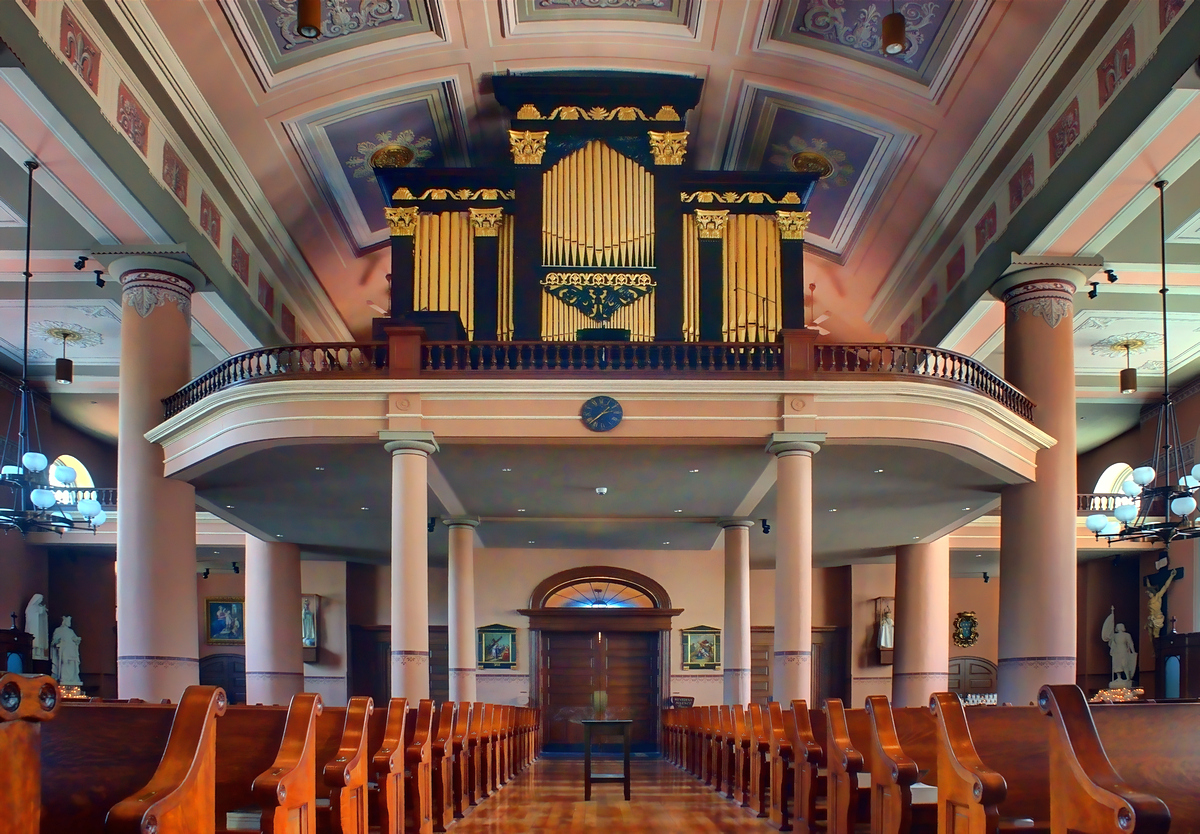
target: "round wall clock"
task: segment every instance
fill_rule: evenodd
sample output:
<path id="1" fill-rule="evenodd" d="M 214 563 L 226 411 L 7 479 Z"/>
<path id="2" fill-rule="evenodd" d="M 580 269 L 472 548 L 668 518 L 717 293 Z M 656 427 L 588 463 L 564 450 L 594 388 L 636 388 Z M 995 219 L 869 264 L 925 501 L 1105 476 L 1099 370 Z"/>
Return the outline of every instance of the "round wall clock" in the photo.
<path id="1" fill-rule="evenodd" d="M 623 415 L 622 407 L 617 400 L 607 396 L 595 396 L 584 402 L 579 413 L 586 428 L 596 432 L 603 432 L 612 430 L 621 422 Z"/>

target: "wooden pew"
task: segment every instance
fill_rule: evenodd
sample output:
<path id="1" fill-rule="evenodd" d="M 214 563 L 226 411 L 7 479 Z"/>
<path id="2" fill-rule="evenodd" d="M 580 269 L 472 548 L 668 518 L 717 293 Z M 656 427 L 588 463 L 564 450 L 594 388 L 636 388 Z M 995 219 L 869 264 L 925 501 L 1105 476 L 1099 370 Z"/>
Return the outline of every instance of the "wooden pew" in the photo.
<path id="1" fill-rule="evenodd" d="M 465 741 L 466 757 L 466 783 L 467 803 L 474 807 L 482 798 L 479 793 L 479 787 L 480 729 L 483 721 L 485 705 L 479 701 L 472 704 L 467 736 Z"/>
<path id="2" fill-rule="evenodd" d="M 190 686 L 185 691 L 175 712 L 162 758 L 154 774 L 142 790 L 114 805 L 107 815 L 105 830 L 111 834 L 141 834 L 147 830 L 168 834 L 196 831 L 198 822 L 210 831 L 214 821 L 217 718 L 225 713 L 227 705 L 224 690 L 211 686 Z"/>
<path id="3" fill-rule="evenodd" d="M 405 750 L 412 738 L 406 738 L 407 698 L 392 698 L 389 702 L 380 746 L 371 758 L 371 774 L 376 784 L 377 800 L 377 813 L 381 834 L 403 834 L 405 823 Z"/>
<path id="4" fill-rule="evenodd" d="M 322 772 L 323 782 L 329 793 L 329 823 L 332 834 L 368 834 L 369 814 L 368 768 L 370 757 L 368 750 L 369 733 L 368 726 L 375 708 L 370 697 L 356 696 L 351 698 L 344 712 L 344 722 L 336 755 L 325 764 Z"/>
<path id="5" fill-rule="evenodd" d="M 500 747 L 500 726 L 502 719 L 502 711 L 500 705 L 492 705 L 491 719 L 488 725 L 488 758 L 487 767 L 489 792 L 494 793 L 499 790 L 501 783 L 499 773 L 499 768 L 501 760 Z"/>
<path id="6" fill-rule="evenodd" d="M 793 755 L 792 744 L 786 733 L 786 711 L 781 703 L 772 701 L 768 706 L 764 719 L 764 731 L 767 735 L 769 743 L 766 775 L 769 781 L 760 800 L 761 806 L 759 817 L 768 816 L 773 825 L 781 830 L 790 830 L 791 826 L 787 809 L 787 776 Z M 760 791 L 765 789 L 760 784 Z"/>
<path id="7" fill-rule="evenodd" d="M 1074 685 L 1048 685 L 1040 689 L 1038 707 L 1050 720 L 1051 831 L 1064 832 L 1071 829 L 1090 834 L 1164 834 L 1168 831 L 1195 832 L 1200 825 L 1200 705 L 1192 703 L 1127 704 L 1090 708 L 1082 691 Z"/>
<path id="8" fill-rule="evenodd" d="M 492 704 L 484 704 L 479 732 L 477 760 L 475 766 L 475 780 L 477 787 L 477 796 L 479 802 L 493 794 L 492 786 L 491 763 L 493 757 L 492 746 L 492 734 L 491 725 L 494 719 L 495 710 Z"/>
<path id="9" fill-rule="evenodd" d="M 56 682 L 49 676 L 28 676 L 7 672 L 0 675 L 0 814 L 4 815 L 6 832 L 13 834 L 38 834 L 41 817 L 41 723 L 52 719 L 57 714 L 62 699 Z"/>
<path id="10" fill-rule="evenodd" d="M 452 793 L 453 818 L 458 819 L 463 817 L 469 802 L 468 797 L 471 765 L 468 739 L 470 726 L 474 713 L 474 705 L 470 702 L 461 702 L 458 706 L 456 722 L 451 740 L 451 749 L 454 759 Z"/>
<path id="11" fill-rule="evenodd" d="M 456 718 L 456 704 L 452 702 L 443 702 L 439 710 L 435 733 L 431 743 L 431 806 L 434 832 L 442 832 L 453 822 L 453 803 L 452 798 L 454 762 L 452 748 L 452 740 Z"/>
<path id="12" fill-rule="evenodd" d="M 718 765 L 718 759 L 714 754 L 714 740 L 719 730 L 719 724 L 717 707 L 710 705 L 704 708 L 702 727 L 703 727 L 703 753 L 702 766 L 704 785 L 713 787 L 715 779 L 720 779 L 716 775 L 716 769 Z"/>
<path id="13" fill-rule="evenodd" d="M 771 739 L 769 719 L 764 713 L 764 707 L 759 704 L 750 704 L 749 709 L 749 730 L 751 738 L 750 745 L 749 781 L 750 807 L 760 818 L 769 815 L 770 768 L 771 756 Z"/>
<path id="14" fill-rule="evenodd" d="M 750 807 L 750 768 L 752 733 L 745 708 L 739 704 L 732 707 L 733 733 L 735 741 L 734 760 L 734 770 L 735 778 L 730 791 L 729 798 L 740 803 L 741 807 Z"/>
<path id="15" fill-rule="evenodd" d="M 827 826 L 828 834 L 852 834 L 859 820 L 868 821 L 870 810 L 870 791 L 859 791 L 863 780 L 859 774 L 869 774 L 872 764 L 870 743 L 871 733 L 869 720 L 864 710 L 845 709 L 840 699 L 827 699 L 825 707 L 826 731 L 826 756 Z"/>
<path id="16" fill-rule="evenodd" d="M 433 834 L 432 784 L 431 763 L 433 738 L 435 734 L 434 721 L 434 705 L 432 700 L 422 699 L 416 710 L 409 710 L 405 725 L 404 784 L 404 809 L 407 814 L 403 831 L 415 834 Z"/>
<path id="17" fill-rule="evenodd" d="M 811 834 L 817 830 L 818 823 L 827 820 L 827 808 L 825 802 L 827 787 L 825 745 L 825 724 L 824 715 L 818 711 L 810 710 L 804 700 L 793 700 L 791 714 L 785 721 L 785 732 L 791 740 L 793 765 L 791 790 L 792 800 L 790 807 L 792 826 L 794 830 Z"/>
<path id="18" fill-rule="evenodd" d="M 1048 834 L 1050 826 L 1048 726 L 1037 707 L 971 707 L 969 717 L 957 695 L 950 693 L 934 693 L 930 704 L 938 727 L 937 781 L 938 791 L 938 834 L 995 834 L 999 831 L 1019 831 L 1023 834 Z"/>
<path id="19" fill-rule="evenodd" d="M 866 712 L 871 725 L 871 834 L 934 834 L 937 826 L 936 784 L 937 772 L 937 728 L 932 713 L 926 708 L 893 709 L 885 696 L 869 696 L 866 701 Z"/>
<path id="20" fill-rule="evenodd" d="M 727 784 L 731 781 L 732 771 L 730 756 L 732 749 L 730 736 L 732 735 L 732 719 L 729 705 L 718 705 L 717 710 L 717 724 L 714 735 L 714 754 L 717 760 L 717 764 L 715 768 L 714 788 L 718 794 L 725 793 Z"/>

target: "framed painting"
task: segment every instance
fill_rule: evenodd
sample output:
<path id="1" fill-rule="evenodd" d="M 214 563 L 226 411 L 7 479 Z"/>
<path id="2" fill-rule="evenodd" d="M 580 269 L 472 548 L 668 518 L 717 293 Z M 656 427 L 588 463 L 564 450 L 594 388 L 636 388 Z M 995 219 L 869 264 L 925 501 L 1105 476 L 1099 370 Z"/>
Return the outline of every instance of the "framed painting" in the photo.
<path id="1" fill-rule="evenodd" d="M 516 637 L 517 628 L 498 624 L 477 628 L 477 658 L 478 666 L 483 669 L 511 669 L 517 666 Z"/>
<path id="2" fill-rule="evenodd" d="M 217 597 L 205 599 L 206 641 L 207 645 L 245 645 L 244 625 L 244 597 Z"/>
<path id="3" fill-rule="evenodd" d="M 712 670 L 720 667 L 721 659 L 721 633 L 719 628 L 704 625 L 682 630 L 682 668 L 686 670 Z"/>

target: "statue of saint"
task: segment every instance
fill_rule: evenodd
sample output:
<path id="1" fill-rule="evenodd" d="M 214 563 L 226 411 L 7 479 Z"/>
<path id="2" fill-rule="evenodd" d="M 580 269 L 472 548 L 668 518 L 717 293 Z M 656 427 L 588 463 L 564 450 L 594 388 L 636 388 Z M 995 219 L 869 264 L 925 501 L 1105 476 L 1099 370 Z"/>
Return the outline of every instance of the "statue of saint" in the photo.
<path id="1" fill-rule="evenodd" d="M 52 675 L 63 686 L 82 686 L 80 675 L 80 661 L 79 646 L 82 639 L 71 629 L 72 621 L 71 616 L 63 616 L 61 625 L 55 629 L 50 642 L 51 649 Z"/>
<path id="2" fill-rule="evenodd" d="M 1149 612 L 1147 620 L 1147 628 L 1153 638 L 1158 638 L 1165 621 L 1163 610 L 1163 600 L 1179 569 L 1168 572 L 1165 581 L 1161 587 L 1155 589 L 1150 576 L 1145 577 L 1144 588 L 1149 598 L 1148 603 Z"/>
<path id="3" fill-rule="evenodd" d="M 1131 636 L 1126 630 L 1124 624 L 1114 624 L 1115 608 L 1110 608 L 1110 614 L 1106 619 L 1102 627 L 1102 639 L 1108 644 L 1112 663 L 1112 679 L 1109 685 L 1109 689 L 1132 688 L 1132 680 L 1137 668 L 1137 656 Z"/>
<path id="4" fill-rule="evenodd" d="M 890 609 L 885 608 L 878 626 L 878 647 L 882 649 L 890 649 L 894 648 L 894 621 Z"/>
<path id="5" fill-rule="evenodd" d="M 317 647 L 317 633 L 314 613 L 310 607 L 310 601 L 306 598 L 303 599 L 302 622 L 302 645 L 305 647 Z"/>
<path id="6" fill-rule="evenodd" d="M 42 594 L 35 594 L 30 601 L 25 610 L 25 631 L 32 636 L 32 660 L 48 660 L 49 640 L 48 613 Z"/>

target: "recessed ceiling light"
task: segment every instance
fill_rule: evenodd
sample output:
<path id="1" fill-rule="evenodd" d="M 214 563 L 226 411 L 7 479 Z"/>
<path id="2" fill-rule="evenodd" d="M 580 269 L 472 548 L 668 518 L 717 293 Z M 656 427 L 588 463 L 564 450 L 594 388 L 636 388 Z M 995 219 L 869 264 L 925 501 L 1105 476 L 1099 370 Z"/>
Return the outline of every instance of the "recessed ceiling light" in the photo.
<path id="1" fill-rule="evenodd" d="M 919 540 L 920 537 L 918 536 L 913 536 L 912 539 L 915 540 Z"/>
<path id="2" fill-rule="evenodd" d="M 528 540 L 528 544 L 534 544 L 536 543 L 535 540 Z"/>
<path id="3" fill-rule="evenodd" d="M 361 505 L 360 510 L 365 511 L 369 510 L 369 507 L 363 506 L 362 507 Z"/>
<path id="4" fill-rule="evenodd" d="M 315 469 L 315 471 L 324 471 L 325 468 L 322 466 L 316 466 Z"/>
<path id="5" fill-rule="evenodd" d="M 234 505 L 225 505 L 225 507 L 230 509 L 234 508 Z"/>
<path id="6" fill-rule="evenodd" d="M 283 534 L 276 534 L 276 537 L 278 537 L 282 538 L 283 536 Z"/>
<path id="7" fill-rule="evenodd" d="M 874 474 L 880 474 L 884 472 L 884 470 L 882 469 L 877 469 L 873 471 L 876 473 Z"/>
<path id="8" fill-rule="evenodd" d="M 676 509 L 672 512 L 677 513 L 681 513 L 684 511 L 681 509 Z"/>
<path id="9" fill-rule="evenodd" d="M 219 554 L 219 550 L 214 550 L 213 553 L 215 554 Z"/>
<path id="10" fill-rule="evenodd" d="M 523 509 L 518 509 L 517 512 L 522 513 L 526 512 L 526 510 L 522 508 Z"/>
<path id="11" fill-rule="evenodd" d="M 982 558 L 982 554 L 976 554 L 976 558 Z"/>
<path id="12" fill-rule="evenodd" d="M 969 507 L 964 507 L 963 506 L 962 511 L 970 511 L 972 508 L 968 506 Z"/>
<path id="13" fill-rule="evenodd" d="M 690 473 L 694 474 L 699 472 L 701 470 L 697 469 L 690 469 L 689 472 Z"/>
<path id="14" fill-rule="evenodd" d="M 665 541 L 661 543 L 664 545 L 670 545 L 670 541 Z"/>
<path id="15" fill-rule="evenodd" d="M 513 470 L 510 468 L 502 468 L 501 472 L 510 472 Z"/>
<path id="16" fill-rule="evenodd" d="M 830 508 L 827 512 L 834 513 L 838 511 L 837 508 Z"/>

